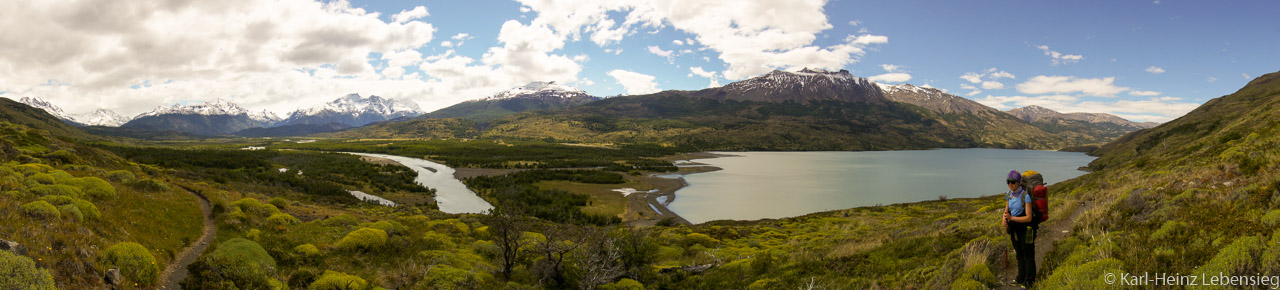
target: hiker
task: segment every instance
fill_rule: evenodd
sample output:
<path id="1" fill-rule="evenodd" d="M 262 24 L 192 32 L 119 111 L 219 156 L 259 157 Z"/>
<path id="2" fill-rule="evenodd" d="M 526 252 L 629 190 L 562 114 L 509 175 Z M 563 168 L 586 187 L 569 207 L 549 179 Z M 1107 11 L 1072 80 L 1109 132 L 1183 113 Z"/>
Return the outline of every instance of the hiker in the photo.
<path id="1" fill-rule="evenodd" d="M 1023 177 L 1020 173 L 1015 170 L 1008 173 L 1006 181 L 1009 191 L 1006 195 L 1006 207 L 1002 219 L 1002 223 L 1010 237 L 1016 256 L 1018 267 L 1018 273 L 1016 279 L 1008 283 L 1030 289 L 1034 281 L 1036 273 L 1034 256 L 1035 252 L 1034 242 L 1036 229 L 1032 227 L 1032 215 L 1028 212 L 1032 207 L 1032 201 L 1031 194 L 1023 189 L 1021 185 Z"/>

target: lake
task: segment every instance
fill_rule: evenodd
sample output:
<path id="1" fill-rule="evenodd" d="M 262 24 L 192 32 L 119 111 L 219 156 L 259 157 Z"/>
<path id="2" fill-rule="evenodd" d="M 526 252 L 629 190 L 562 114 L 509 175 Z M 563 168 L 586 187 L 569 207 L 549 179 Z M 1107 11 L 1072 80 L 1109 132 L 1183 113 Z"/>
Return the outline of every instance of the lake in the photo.
<path id="1" fill-rule="evenodd" d="M 464 184 L 453 176 L 455 170 L 445 165 L 422 159 L 383 154 L 361 153 L 347 153 L 356 155 L 389 159 L 397 162 L 417 172 L 416 183 L 436 190 L 436 201 L 440 211 L 448 213 L 482 213 L 494 208 L 491 204 L 479 197 Z"/>
<path id="2" fill-rule="evenodd" d="M 992 149 L 939 149 L 916 151 L 829 152 L 715 152 L 735 156 L 695 160 L 724 170 L 685 175 L 688 186 L 679 190 L 667 208 L 693 223 L 724 219 L 748 220 L 797 216 L 817 212 L 865 206 L 934 200 L 943 195 L 952 198 L 976 197 L 1007 192 L 1005 177 L 1010 170 L 1023 171 L 1029 169 L 1042 173 L 1046 183 L 1050 184 L 1086 174 L 1076 169 L 1086 165 L 1095 158 L 1081 153 L 1044 151 Z"/>

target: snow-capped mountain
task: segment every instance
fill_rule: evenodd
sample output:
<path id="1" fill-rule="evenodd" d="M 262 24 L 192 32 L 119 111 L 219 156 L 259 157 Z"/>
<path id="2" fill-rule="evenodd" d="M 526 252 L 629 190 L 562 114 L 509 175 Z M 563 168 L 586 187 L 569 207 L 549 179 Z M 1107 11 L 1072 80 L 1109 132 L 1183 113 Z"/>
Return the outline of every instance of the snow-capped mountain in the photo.
<path id="1" fill-rule="evenodd" d="M 882 90 L 874 83 L 864 78 L 854 76 L 844 69 L 836 72 L 808 69 L 807 68 L 796 72 L 777 70 L 758 77 L 732 83 L 719 88 L 712 88 L 699 91 L 694 95 L 701 97 L 716 99 L 730 99 L 744 101 L 787 102 L 807 103 L 814 101 L 838 101 L 880 104 L 888 102 Z"/>
<path id="2" fill-rule="evenodd" d="M 183 105 L 175 104 L 170 107 L 158 106 L 150 112 L 143 113 L 135 117 L 135 119 L 151 116 L 170 115 L 203 115 L 207 116 L 222 115 L 234 116 L 241 115 L 245 115 L 252 120 L 265 123 L 272 124 L 278 122 L 282 119 L 269 111 L 253 112 L 249 111 L 238 105 L 222 99 L 215 99 L 215 100 L 193 105 Z"/>
<path id="3" fill-rule="evenodd" d="M 159 106 L 153 110 L 139 115 L 132 120 L 121 126 L 160 131 L 175 131 L 199 135 L 224 135 L 250 128 L 273 126 L 280 121 L 279 117 L 267 111 L 255 112 L 249 111 L 238 105 L 222 99 L 215 100 L 193 105 L 174 105 L 169 107 Z"/>
<path id="4" fill-rule="evenodd" d="M 64 121 L 74 124 L 79 124 L 76 119 L 66 113 L 59 107 L 37 97 L 22 97 L 19 102 L 35 108 L 42 109 L 48 113 Z"/>
<path id="5" fill-rule="evenodd" d="M 995 109 L 968 99 L 947 93 L 935 88 L 920 87 L 909 84 L 904 84 L 890 85 L 877 83 L 876 85 L 882 90 L 889 99 L 896 102 L 912 104 L 918 106 L 940 113 L 967 113 L 972 114 L 980 112 L 999 112 Z"/>
<path id="6" fill-rule="evenodd" d="M 1144 123 L 1134 122 L 1112 114 L 1102 113 L 1063 113 L 1047 108 L 1034 105 L 1012 109 L 1008 111 L 1008 113 L 1028 122 L 1035 123 L 1041 122 L 1050 123 L 1061 122 L 1069 120 L 1081 121 L 1093 124 L 1111 124 L 1123 127 L 1127 129 L 1134 130 L 1149 128 L 1156 126 L 1159 123 L 1142 122 Z"/>
<path id="7" fill-rule="evenodd" d="M 88 126 L 97 126 L 118 127 L 130 121 L 131 119 L 121 116 L 112 111 L 105 109 L 99 109 L 90 113 L 78 115 L 75 117 L 78 122 Z"/>
<path id="8" fill-rule="evenodd" d="M 423 115 L 426 118 L 464 118 L 481 121 L 485 121 L 520 112 L 536 110 L 556 109 L 580 105 L 600 100 L 601 98 L 589 95 L 585 91 L 569 86 L 552 82 L 535 81 L 525 85 L 500 92 L 492 96 L 480 99 L 470 100 Z"/>
<path id="9" fill-rule="evenodd" d="M 288 118 L 280 122 L 278 126 L 302 124 L 317 124 L 340 123 L 347 126 L 356 127 L 372 123 L 404 117 L 410 117 L 422 114 L 417 104 L 411 101 L 386 98 L 375 96 L 363 97 L 358 94 L 350 94 L 330 102 L 305 109 L 300 109 L 290 114 Z"/>

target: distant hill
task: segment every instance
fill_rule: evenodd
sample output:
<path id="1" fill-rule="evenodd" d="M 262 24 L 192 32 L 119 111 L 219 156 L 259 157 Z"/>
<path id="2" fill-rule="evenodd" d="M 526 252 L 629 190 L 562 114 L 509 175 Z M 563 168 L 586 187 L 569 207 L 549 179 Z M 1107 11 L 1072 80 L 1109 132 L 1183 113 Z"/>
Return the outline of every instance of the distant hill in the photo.
<path id="1" fill-rule="evenodd" d="M 377 96 L 362 97 L 358 94 L 350 94 L 329 102 L 306 109 L 299 109 L 290 114 L 289 117 L 275 125 L 281 126 L 305 124 L 318 125 L 327 125 L 331 123 L 337 123 L 349 127 L 358 127 L 377 122 L 392 120 L 397 118 L 418 116 L 422 113 L 417 104 L 410 101 L 390 99 Z M 311 128 L 320 128 L 313 125 Z"/>
<path id="2" fill-rule="evenodd" d="M 600 100 L 601 98 L 589 95 L 579 89 L 553 82 L 533 82 L 523 86 L 497 93 L 493 96 L 482 99 L 467 101 L 420 116 L 420 118 L 463 118 L 485 122 L 515 113 L 539 110 L 558 109 L 580 105 Z"/>
<path id="3" fill-rule="evenodd" d="M 6 98 L 0 98 L 0 121 L 23 125 L 30 128 L 45 130 L 56 136 L 73 137 L 77 138 L 87 136 L 84 132 L 72 125 L 40 108 L 35 108 L 26 104 Z"/>
<path id="4" fill-rule="evenodd" d="M 1081 144 L 1099 144 L 1108 142 L 1124 135 L 1141 129 L 1150 128 L 1152 123 L 1143 123 L 1133 122 L 1111 114 L 1099 113 L 1062 113 L 1046 108 L 1032 105 L 1027 107 L 1011 109 L 1008 113 L 1028 122 L 1034 126 L 1052 134 L 1057 134 Z"/>

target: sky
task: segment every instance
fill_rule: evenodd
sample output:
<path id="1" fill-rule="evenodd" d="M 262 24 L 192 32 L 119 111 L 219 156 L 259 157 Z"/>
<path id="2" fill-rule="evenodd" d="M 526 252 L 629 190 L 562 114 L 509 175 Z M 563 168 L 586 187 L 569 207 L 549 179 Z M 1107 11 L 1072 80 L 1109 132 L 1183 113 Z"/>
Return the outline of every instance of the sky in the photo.
<path id="1" fill-rule="evenodd" d="M 842 69 L 877 82 L 934 87 L 1003 110 L 1034 104 L 1063 112 L 1109 112 L 1132 120 L 1162 122 L 1177 118 L 1212 98 L 1230 94 L 1255 77 L 1280 70 L 1280 23 L 1274 20 L 1279 1 L 1187 1 L 1183 0 L 1071 1 L 634 0 L 402 1 L 229 0 L 215 1 L 173 0 L 102 1 L 2 1 L 0 10 L 0 98 L 40 97 L 75 115 L 105 108 L 129 117 L 162 106 L 225 99 L 252 110 L 267 110 L 283 116 L 352 93 L 410 100 L 429 111 L 536 81 L 557 81 L 599 96 L 642 94 L 665 90 L 694 90 L 723 85 L 776 70 Z"/>

